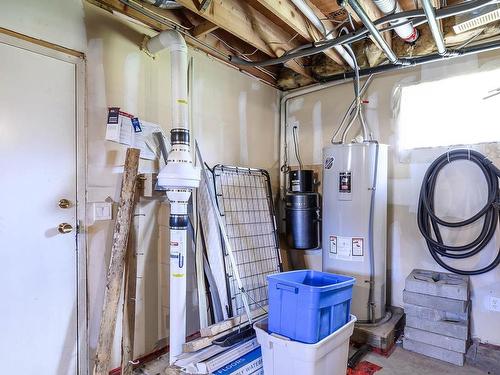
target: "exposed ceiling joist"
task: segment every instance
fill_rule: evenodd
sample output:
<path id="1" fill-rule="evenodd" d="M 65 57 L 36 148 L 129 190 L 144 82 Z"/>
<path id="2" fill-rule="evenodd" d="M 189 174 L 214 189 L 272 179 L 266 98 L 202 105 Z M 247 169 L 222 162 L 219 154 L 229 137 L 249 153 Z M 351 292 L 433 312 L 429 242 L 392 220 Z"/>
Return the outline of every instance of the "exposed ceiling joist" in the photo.
<path id="1" fill-rule="evenodd" d="M 368 15 L 371 20 L 374 21 L 382 17 L 383 13 L 379 9 L 372 0 L 358 0 L 359 3 L 363 8 Z M 382 33 L 382 35 L 390 48 L 392 45 L 392 34 L 390 30 L 386 32 Z M 346 7 L 353 18 L 358 24 L 362 24 L 361 21 L 354 11 L 348 6 Z M 378 47 L 378 42 L 377 44 L 371 35 L 370 37 L 373 41 Z"/>
<path id="2" fill-rule="evenodd" d="M 157 31 L 165 30 L 169 28 L 167 25 L 132 8 L 124 4 L 119 0 L 86 0 L 90 3 L 104 8 L 109 11 L 115 11 L 132 18 Z M 208 34 L 198 39 L 194 38 L 187 38 L 186 42 L 190 45 L 224 62 L 228 65 L 235 67 L 223 58 L 228 55 L 228 48 L 221 48 L 221 42 Z M 276 81 L 274 76 L 269 74 L 265 70 L 252 67 L 237 67 L 238 70 L 245 72 L 275 87 L 276 87 Z M 148 7 L 146 3 L 141 3 L 141 6 L 153 14 L 169 20 L 170 21 L 185 26 L 183 19 L 179 17 L 173 12 L 155 7 Z"/>
<path id="3" fill-rule="evenodd" d="M 204 35 L 208 34 L 215 30 L 219 28 L 218 26 L 209 21 L 206 21 L 194 27 L 192 31 L 192 35 L 195 37 L 200 37 Z"/>
<path id="4" fill-rule="evenodd" d="M 198 10 L 199 4 L 198 0 L 177 0 L 178 3 L 184 6 L 191 11 L 198 14 L 209 21 L 270 56 L 280 56 L 289 50 L 299 46 L 299 43 L 290 35 L 277 26 L 269 22 L 267 18 L 243 0 L 224 0 L 212 1 L 207 9 L 202 12 Z M 310 76 L 309 70 L 305 68 L 295 61 L 289 61 L 286 66 L 298 73 L 305 76 Z"/>
<path id="5" fill-rule="evenodd" d="M 316 41 L 322 38 L 322 36 L 301 13 L 289 0 L 249 0 L 249 3 L 258 10 L 263 10 L 279 18 L 282 22 L 286 24 L 296 33 L 307 41 Z M 331 49 L 324 52 L 325 54 L 338 64 L 343 65 L 345 64 L 343 60 L 338 53 Z M 309 4 L 319 18 L 323 19 L 327 17 L 317 8 L 313 4 Z"/>

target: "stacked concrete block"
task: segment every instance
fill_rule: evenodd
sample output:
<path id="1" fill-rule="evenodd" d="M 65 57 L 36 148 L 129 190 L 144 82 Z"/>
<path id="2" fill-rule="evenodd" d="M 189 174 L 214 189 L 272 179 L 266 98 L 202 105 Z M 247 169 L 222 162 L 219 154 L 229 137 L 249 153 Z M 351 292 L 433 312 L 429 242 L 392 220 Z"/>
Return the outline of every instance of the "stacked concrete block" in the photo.
<path id="1" fill-rule="evenodd" d="M 405 304 L 406 322 L 403 345 L 405 349 L 461 366 L 465 363 L 465 356 L 470 340 L 469 324 L 470 310 L 470 292 L 468 276 L 416 269 L 407 277 L 403 294 L 403 300 Z"/>

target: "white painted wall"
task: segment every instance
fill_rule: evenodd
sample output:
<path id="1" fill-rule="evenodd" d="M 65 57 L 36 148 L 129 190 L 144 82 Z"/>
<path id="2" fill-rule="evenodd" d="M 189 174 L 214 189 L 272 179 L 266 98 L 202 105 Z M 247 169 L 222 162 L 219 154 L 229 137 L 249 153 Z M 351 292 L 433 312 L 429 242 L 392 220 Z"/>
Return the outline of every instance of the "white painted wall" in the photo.
<path id="1" fill-rule="evenodd" d="M 88 114 L 88 201 L 102 201 L 109 197 L 114 201 L 118 201 L 121 176 L 113 172 L 113 168 L 124 163 L 125 147 L 104 140 L 107 106 L 117 106 L 148 121 L 160 124 L 167 132 L 170 127 L 170 64 L 168 51 L 161 52 L 154 60 L 138 49 L 144 34 L 154 35 L 154 32 L 86 3 L 85 10 L 88 44 L 87 56 Z M 189 54 L 194 58 L 193 117 L 192 125 L 194 137 L 198 139 L 204 159 L 210 166 L 216 163 L 259 167 L 269 169 L 275 187 L 278 181 L 278 91 L 212 59 L 203 53 L 190 49 Z M 168 205 L 151 198 L 141 198 L 134 221 L 136 251 L 138 255 L 137 327 L 135 343 L 136 356 L 151 351 L 159 341 L 167 336 L 168 308 Z M 96 346 L 112 232 L 112 222 L 97 222 L 89 228 L 89 307 L 91 356 Z M 188 293 L 188 301 L 192 301 L 188 314 L 190 332 L 194 331 L 198 324 L 196 305 L 197 292 L 191 287 Z M 113 353 L 113 366 L 118 364 L 120 348 L 120 322 L 119 318 Z M 140 170 L 157 170 L 156 163 L 141 160 Z M 188 285 L 194 285 L 194 275 L 190 275 Z"/>
<path id="2" fill-rule="evenodd" d="M 0 27 L 12 30 L 16 32 L 40 39 L 59 45 L 82 52 L 86 51 L 86 38 L 85 31 L 83 5 L 81 0 L 21 0 L 17 1 L 7 0 L 0 0 Z"/>
<path id="3" fill-rule="evenodd" d="M 125 147 L 104 140 L 107 106 L 117 106 L 137 115 L 142 119 L 159 124 L 168 131 L 170 127 L 170 66 L 168 53 L 162 53 L 155 61 L 138 49 L 144 34 L 155 35 L 152 31 L 80 0 L 26 0 L 22 1 L 0 0 L 0 26 L 24 34 L 86 53 L 87 68 L 88 202 L 118 201 L 121 175 L 114 172 L 114 168 L 124 164 Z M 205 161 L 209 164 L 221 163 L 269 169 L 274 187 L 278 182 L 278 91 L 216 61 L 202 53 L 190 49 L 190 55 L 194 57 L 195 77 L 193 108 L 193 134 L 199 141 Z M 168 307 L 168 205 L 151 198 L 141 198 L 134 220 L 134 242 L 138 257 L 137 320 L 136 325 L 135 354 L 139 356 L 154 349 L 158 341 L 167 337 Z M 109 262 L 113 225 L 113 221 L 101 221 L 88 226 L 88 279 L 90 355 L 95 353 L 107 268 Z M 113 350 L 113 368 L 119 365 L 121 320 L 119 316 Z M 196 307 L 188 311 L 190 330 L 197 328 L 198 321 Z M 153 172 L 159 166 L 154 162 L 141 161 L 140 170 Z M 196 304 L 196 292 L 192 287 L 188 298 Z"/>
<path id="4" fill-rule="evenodd" d="M 498 52 L 454 60 L 448 63 L 438 63 L 375 78 L 367 93 L 369 103 L 365 112 L 367 120 L 379 142 L 390 144 L 388 194 L 388 301 L 393 305 L 402 306 L 402 293 L 405 277 L 415 268 L 442 270 L 433 260 L 417 227 L 416 216 L 418 196 L 423 175 L 431 162 L 447 149 L 439 148 L 416 151 L 406 155 L 399 155 L 397 139 L 397 88 L 402 85 L 437 79 L 463 73 L 500 67 Z M 289 123 L 297 121 L 300 129 L 301 155 L 304 164 L 321 164 L 321 148 L 329 142 L 334 130 L 338 125 L 353 97 L 353 89 L 351 83 L 339 86 L 294 99 L 289 102 Z M 438 207 L 440 214 L 455 218 L 468 216 L 485 201 L 485 191 L 475 181 L 482 178 L 478 169 L 463 162 L 459 170 L 451 168 L 443 171 L 445 177 L 438 186 L 437 196 L 442 199 L 443 205 Z M 484 275 L 472 277 L 472 331 L 474 336 L 487 343 L 500 344 L 500 333 L 495 328 L 500 322 L 500 313 L 488 311 L 489 296 L 500 297 L 500 267 Z M 483 254 L 459 263 L 465 267 L 484 266 L 493 258 L 500 245 L 499 232 Z M 478 147 L 480 151 L 489 156 L 496 165 L 500 165 L 500 143 Z M 306 265 L 313 268 L 321 269 L 320 252 L 308 252 L 305 257 Z M 476 234 L 478 229 L 476 225 L 463 229 L 462 233 L 455 233 L 454 238 L 465 240 Z M 463 111 L 468 108 L 453 108 L 449 110 Z M 352 139 L 358 132 L 352 132 L 348 139 Z M 494 124 L 491 131 L 500 129 Z M 467 200 L 461 199 L 465 195 L 470 196 Z M 291 152 L 292 163 L 296 159 Z"/>

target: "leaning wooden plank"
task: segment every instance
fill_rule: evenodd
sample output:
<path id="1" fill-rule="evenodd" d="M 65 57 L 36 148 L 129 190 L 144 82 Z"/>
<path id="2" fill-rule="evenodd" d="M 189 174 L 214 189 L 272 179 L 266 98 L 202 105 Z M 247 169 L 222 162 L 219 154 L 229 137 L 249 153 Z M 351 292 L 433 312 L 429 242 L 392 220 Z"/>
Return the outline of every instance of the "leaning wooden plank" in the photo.
<path id="1" fill-rule="evenodd" d="M 183 346 L 183 353 L 190 353 L 195 352 L 208 347 L 211 345 L 213 341 L 239 329 L 239 317 L 236 317 L 235 325 L 233 327 L 219 333 L 213 336 L 209 337 L 201 337 L 197 339 L 187 342 Z M 254 318 L 255 319 L 260 319 L 265 316 L 261 315 Z M 242 321 L 241 324 L 243 325 L 246 323 Z"/>
<path id="2" fill-rule="evenodd" d="M 248 320 L 247 314 L 242 314 L 241 316 L 230 318 L 218 323 L 212 325 L 205 328 L 200 328 L 200 333 L 201 337 L 210 337 L 226 331 L 232 328 L 236 327 L 241 324 L 245 324 Z M 268 309 L 267 305 L 262 308 L 256 309 L 251 312 L 252 319 L 255 319 L 267 314 Z"/>
<path id="3" fill-rule="evenodd" d="M 140 150 L 132 148 L 127 149 L 121 188 L 120 200 L 114 229 L 111 253 L 111 258 L 107 276 L 106 286 L 103 309 L 101 320 L 93 372 L 94 375 L 107 375 L 110 362 L 113 339 L 122 284 L 124 269 L 124 261 L 127 247 L 131 218 L 133 212 L 136 183 Z"/>
<path id="4" fill-rule="evenodd" d="M 136 288 L 137 274 L 137 255 L 135 249 L 134 242 L 133 229 L 129 236 L 129 242 L 127 248 L 127 253 L 125 262 L 124 293 L 122 328 L 122 332 L 121 375 L 132 375 L 133 371 L 133 357 L 134 349 L 135 327 Z"/>

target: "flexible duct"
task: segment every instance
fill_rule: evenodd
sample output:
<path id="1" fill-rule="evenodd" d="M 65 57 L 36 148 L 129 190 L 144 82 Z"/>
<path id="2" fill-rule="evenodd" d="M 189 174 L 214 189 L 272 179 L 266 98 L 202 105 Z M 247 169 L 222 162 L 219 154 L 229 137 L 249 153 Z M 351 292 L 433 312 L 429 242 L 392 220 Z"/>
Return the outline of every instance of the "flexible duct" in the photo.
<path id="1" fill-rule="evenodd" d="M 170 53 L 171 73 L 172 122 L 171 137 L 171 150 L 168 156 L 167 162 L 158 175 L 158 186 L 167 190 L 167 196 L 171 206 L 169 222 L 170 232 L 170 271 L 169 330 L 170 364 L 182 353 L 182 346 L 185 341 L 186 333 L 186 297 L 187 231 L 189 222 L 188 205 L 192 189 L 198 187 L 200 179 L 199 169 L 195 168 L 192 161 L 190 150 L 190 140 L 188 108 L 188 68 L 187 47 L 184 39 L 180 33 L 174 30 L 167 30 L 150 39 L 146 46 L 151 54 L 157 53 L 164 49 L 168 49 Z"/>
<path id="2" fill-rule="evenodd" d="M 323 23 L 307 3 L 303 0 L 292 0 L 292 2 L 301 12 L 322 34 L 328 41 L 334 39 L 333 32 L 327 31 Z M 337 45 L 333 47 L 342 57 L 353 70 L 355 65 L 351 57 L 341 45 Z"/>
<path id="3" fill-rule="evenodd" d="M 406 24 L 399 26 L 395 26 L 394 30 L 400 38 L 407 42 L 411 43 L 417 40 L 419 35 L 417 29 L 413 26 L 411 22 L 406 23 L 405 22 L 409 21 L 405 18 L 403 18 L 398 21 L 390 24 L 392 25 L 396 25 L 400 23 L 404 23 Z M 376 5 L 384 15 L 387 15 L 395 13 L 400 13 L 402 10 L 399 4 L 396 0 L 373 0 Z"/>
<path id="4" fill-rule="evenodd" d="M 179 9 L 183 7 L 182 5 L 173 0 L 144 0 L 148 3 L 163 9 Z"/>

